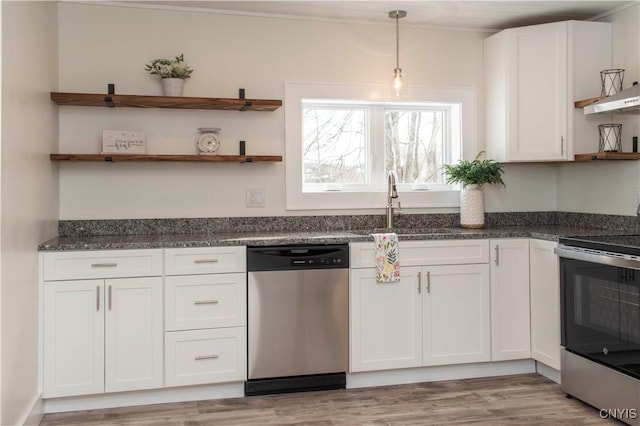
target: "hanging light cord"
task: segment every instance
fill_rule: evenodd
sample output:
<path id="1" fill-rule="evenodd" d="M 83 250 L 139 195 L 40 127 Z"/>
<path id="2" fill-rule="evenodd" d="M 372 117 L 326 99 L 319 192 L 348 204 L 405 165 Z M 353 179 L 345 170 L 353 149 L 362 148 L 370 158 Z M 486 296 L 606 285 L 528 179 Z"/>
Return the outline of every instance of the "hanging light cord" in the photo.
<path id="1" fill-rule="evenodd" d="M 396 11 L 395 15 L 396 25 L 396 68 L 399 68 L 399 15 L 399 11 Z"/>

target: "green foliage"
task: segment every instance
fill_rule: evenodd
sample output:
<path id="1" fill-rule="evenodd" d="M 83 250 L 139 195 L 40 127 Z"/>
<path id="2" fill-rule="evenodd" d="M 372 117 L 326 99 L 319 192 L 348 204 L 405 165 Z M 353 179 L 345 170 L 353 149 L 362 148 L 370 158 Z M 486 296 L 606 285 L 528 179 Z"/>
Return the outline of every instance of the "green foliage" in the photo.
<path id="1" fill-rule="evenodd" d="M 473 161 L 461 160 L 456 164 L 452 165 L 443 165 L 443 172 L 447 177 L 447 183 L 461 183 L 465 185 L 475 184 L 481 186 L 484 184 L 500 184 L 506 186 L 502 179 L 501 175 L 504 171 L 501 164 L 493 160 L 480 160 L 479 158 L 485 151 L 481 151 Z"/>
<path id="2" fill-rule="evenodd" d="M 190 76 L 193 71 L 184 61 L 183 53 L 172 60 L 166 59 L 155 59 L 145 66 L 145 70 L 154 75 L 158 75 L 162 78 L 176 78 L 185 79 L 190 78 Z"/>

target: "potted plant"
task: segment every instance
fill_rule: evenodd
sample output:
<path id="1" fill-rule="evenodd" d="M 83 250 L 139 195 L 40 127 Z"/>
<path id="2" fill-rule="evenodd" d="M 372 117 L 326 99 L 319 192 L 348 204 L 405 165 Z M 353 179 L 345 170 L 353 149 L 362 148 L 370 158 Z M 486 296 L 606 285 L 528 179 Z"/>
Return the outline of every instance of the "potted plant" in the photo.
<path id="1" fill-rule="evenodd" d="M 484 199 L 482 189 L 483 184 L 500 184 L 506 186 L 502 178 L 503 169 L 501 163 L 488 159 L 480 160 L 480 156 L 485 152 L 481 151 L 473 161 L 459 160 L 457 164 L 443 166 L 443 172 L 447 177 L 447 183 L 460 183 L 463 185 L 460 194 L 461 227 L 468 228 L 484 228 Z"/>
<path id="2" fill-rule="evenodd" d="M 180 56 L 176 56 L 175 59 L 154 59 L 145 66 L 145 70 L 149 72 L 152 75 L 157 75 L 161 77 L 165 96 L 181 96 L 184 84 L 184 80 L 190 78 L 191 74 L 194 70 L 190 69 L 184 60 L 184 56 L 182 53 Z"/>

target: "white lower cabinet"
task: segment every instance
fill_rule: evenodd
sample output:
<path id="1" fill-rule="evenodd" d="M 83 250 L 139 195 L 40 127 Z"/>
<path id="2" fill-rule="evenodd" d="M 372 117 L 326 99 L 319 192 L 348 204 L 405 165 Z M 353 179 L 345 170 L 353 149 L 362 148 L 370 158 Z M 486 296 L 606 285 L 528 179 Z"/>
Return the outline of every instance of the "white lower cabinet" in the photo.
<path id="1" fill-rule="evenodd" d="M 376 282 L 375 270 L 371 268 L 361 269 L 353 269 L 350 274 L 350 315 L 351 319 L 350 344 L 350 357 L 351 371 L 369 371 L 422 366 L 422 302 L 417 290 L 420 267 L 401 267 L 400 282 L 382 284 Z"/>
<path id="2" fill-rule="evenodd" d="M 43 397 L 50 398 L 153 389 L 172 386 L 241 381 L 246 380 L 246 248 L 242 246 L 172 249 L 83 251 L 43 253 Z"/>
<path id="3" fill-rule="evenodd" d="M 532 358 L 560 371 L 560 291 L 559 262 L 558 257 L 553 250 L 557 246 L 557 242 L 531 239 L 530 244 L 530 287 L 531 309 L 531 336 Z"/>
<path id="4" fill-rule="evenodd" d="M 44 398 L 157 388 L 163 386 L 163 348 L 162 277 L 143 277 L 139 278 L 118 278 L 102 280 L 57 281 L 44 283 Z"/>
<path id="5" fill-rule="evenodd" d="M 451 241 L 414 241 L 400 242 L 399 251 L 401 280 L 394 283 L 377 283 L 375 279 L 375 269 L 370 267 L 370 260 L 361 254 L 371 252 L 372 243 L 351 243 L 350 306 L 350 366 L 352 372 L 372 371 L 389 369 L 486 361 L 490 360 L 490 320 L 488 242 L 481 240 Z M 419 256 L 420 252 L 437 254 L 439 261 L 451 265 L 433 265 L 434 257 Z M 404 258 L 402 254 L 405 250 L 412 255 Z M 455 257 L 456 249 L 463 257 Z M 477 264 L 463 264 L 474 260 Z"/>
<path id="6" fill-rule="evenodd" d="M 422 271 L 423 335 L 423 365 L 441 365 L 489 361 L 491 357 L 491 323 L 489 266 L 485 264 L 474 264 L 470 265 L 453 265 L 424 267 Z"/>
<path id="7" fill-rule="evenodd" d="M 165 385 L 169 387 L 202 384 L 242 381 L 247 379 L 247 347 L 246 308 L 247 304 L 246 281 L 246 247 L 212 247 L 208 248 L 176 249 L 165 250 L 165 348 Z"/>
<path id="8" fill-rule="evenodd" d="M 492 360 L 499 361 L 518 359 L 526 359 L 531 357 L 530 342 L 530 313 L 529 278 L 529 239 L 494 239 L 490 241 L 491 247 L 491 297 L 492 315 L 491 322 Z"/>

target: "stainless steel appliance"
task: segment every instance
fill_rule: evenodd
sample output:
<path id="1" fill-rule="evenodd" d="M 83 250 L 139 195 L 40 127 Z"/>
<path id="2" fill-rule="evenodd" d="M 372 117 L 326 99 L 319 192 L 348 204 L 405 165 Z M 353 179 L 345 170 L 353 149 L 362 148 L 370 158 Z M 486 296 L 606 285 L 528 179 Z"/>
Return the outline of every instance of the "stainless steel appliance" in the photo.
<path id="1" fill-rule="evenodd" d="M 632 425 L 640 425 L 640 236 L 594 236 L 578 238 L 561 238 L 556 252 L 560 257 L 561 307 L 561 343 L 562 347 L 561 368 L 561 387 L 563 391 L 600 409 L 600 416 L 613 417 Z"/>
<path id="2" fill-rule="evenodd" d="M 346 384 L 346 372 L 348 368 L 348 245 L 334 245 L 249 247 L 247 251 L 248 285 L 248 380 L 245 385 L 245 395 L 251 395 L 297 391 L 344 388 Z"/>

